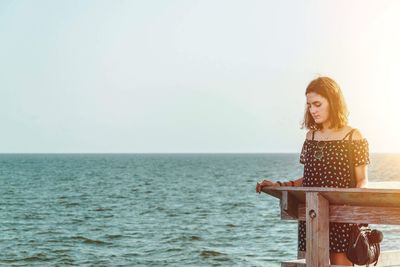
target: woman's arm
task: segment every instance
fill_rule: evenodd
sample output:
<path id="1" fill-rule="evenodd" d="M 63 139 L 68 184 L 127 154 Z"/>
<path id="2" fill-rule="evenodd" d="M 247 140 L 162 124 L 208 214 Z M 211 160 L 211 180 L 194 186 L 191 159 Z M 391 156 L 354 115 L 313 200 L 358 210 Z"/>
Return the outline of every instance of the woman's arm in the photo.
<path id="1" fill-rule="evenodd" d="M 270 180 L 262 180 L 262 181 L 257 183 L 256 186 L 256 192 L 259 193 L 261 192 L 264 187 L 279 186 L 302 186 L 303 181 L 303 177 L 301 177 L 296 180 L 294 180 L 283 182 L 274 182 Z"/>
<path id="2" fill-rule="evenodd" d="M 358 188 L 366 188 L 368 183 L 368 178 L 367 165 L 358 165 L 360 166 L 355 166 L 354 173 L 354 178 L 356 183 L 355 187 Z M 363 135 L 361 133 L 358 129 L 355 129 L 353 136 L 354 140 L 359 140 L 363 139 Z"/>
<path id="3" fill-rule="evenodd" d="M 295 186 L 302 186 L 303 184 L 303 177 L 301 177 L 296 180 L 294 180 Z"/>
<path id="4" fill-rule="evenodd" d="M 356 184 L 356 188 L 366 188 L 368 184 L 368 178 L 367 165 L 361 165 L 355 167 L 354 173 Z"/>
<path id="5" fill-rule="evenodd" d="M 303 181 L 303 177 L 301 177 L 295 180 L 284 182 L 282 182 L 282 186 L 294 186 L 299 187 L 297 186 L 302 186 Z"/>

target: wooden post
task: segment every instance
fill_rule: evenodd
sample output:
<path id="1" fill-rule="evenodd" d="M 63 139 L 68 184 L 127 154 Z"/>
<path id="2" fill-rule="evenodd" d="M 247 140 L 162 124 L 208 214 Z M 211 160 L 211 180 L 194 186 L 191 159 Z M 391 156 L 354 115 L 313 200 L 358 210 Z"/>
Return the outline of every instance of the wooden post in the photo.
<path id="1" fill-rule="evenodd" d="M 283 191 L 282 194 L 280 202 L 281 210 L 281 219 L 286 220 L 298 220 L 298 200 L 287 191 Z"/>
<path id="2" fill-rule="evenodd" d="M 306 233 L 307 237 L 306 242 L 306 267 L 325 267 L 329 266 L 329 204 L 328 200 L 323 197 L 319 192 L 306 192 Z"/>

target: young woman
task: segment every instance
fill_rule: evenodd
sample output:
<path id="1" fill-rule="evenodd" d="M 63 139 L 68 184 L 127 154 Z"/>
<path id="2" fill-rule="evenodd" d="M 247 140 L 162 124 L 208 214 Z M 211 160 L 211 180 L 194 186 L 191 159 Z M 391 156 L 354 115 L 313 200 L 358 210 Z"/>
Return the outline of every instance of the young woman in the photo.
<path id="1" fill-rule="evenodd" d="M 256 192 L 260 193 L 264 187 L 273 186 L 293 186 L 346 188 L 355 186 L 359 188 L 366 187 L 368 181 L 367 170 L 367 164 L 369 164 L 369 154 L 368 143 L 359 130 L 353 128 L 348 125 L 348 111 L 340 87 L 333 79 L 326 77 L 320 77 L 310 82 L 307 87 L 306 92 L 307 105 L 302 126 L 309 130 L 300 155 L 300 163 L 304 165 L 303 177 L 296 180 L 285 182 L 275 182 L 268 180 L 264 180 L 256 184 Z M 345 253 L 348 247 L 350 228 L 351 224 L 345 223 L 330 223 L 329 233 L 330 237 L 330 261 L 332 265 L 339 265 L 352 266 Z M 298 234 L 298 250 L 301 252 L 306 250 L 306 225 L 304 221 L 299 221 Z M 350 166 L 348 154 L 353 152 L 353 166 Z M 354 177 L 355 181 L 351 181 L 350 169 L 354 167 Z"/>

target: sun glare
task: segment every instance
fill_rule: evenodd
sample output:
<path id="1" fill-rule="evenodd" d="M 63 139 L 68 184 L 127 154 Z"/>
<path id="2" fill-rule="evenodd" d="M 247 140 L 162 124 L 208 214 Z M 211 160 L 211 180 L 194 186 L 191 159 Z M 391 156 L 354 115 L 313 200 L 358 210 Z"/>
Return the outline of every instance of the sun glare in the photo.
<path id="1" fill-rule="evenodd" d="M 360 33 L 358 46 L 360 50 L 355 52 L 359 54 L 360 62 L 358 61 L 360 76 L 353 86 L 363 86 L 357 90 L 357 94 L 351 97 L 353 112 L 356 116 L 354 125 L 363 129 L 367 134 L 370 140 L 371 152 L 400 152 L 400 142 L 398 136 L 400 136 L 400 94 L 398 76 L 400 57 L 400 36 L 393 33 L 398 31 L 400 24 L 400 18 L 398 14 L 400 11 L 400 2 L 393 2 L 391 5 L 386 7 L 383 11 L 378 13 L 370 23 L 364 27 L 364 31 Z"/>

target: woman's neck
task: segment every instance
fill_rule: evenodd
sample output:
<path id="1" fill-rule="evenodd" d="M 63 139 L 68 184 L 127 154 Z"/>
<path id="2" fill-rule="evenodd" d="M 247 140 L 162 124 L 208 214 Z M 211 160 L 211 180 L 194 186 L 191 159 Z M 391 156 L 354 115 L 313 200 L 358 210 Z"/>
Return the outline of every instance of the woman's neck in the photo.
<path id="1" fill-rule="evenodd" d="M 320 132 L 324 134 L 335 133 L 333 132 L 338 132 L 342 129 L 334 128 L 323 128 L 319 130 L 321 131 Z"/>
<path id="2" fill-rule="evenodd" d="M 335 128 L 330 128 L 331 124 L 330 126 L 331 123 L 328 121 L 324 122 L 322 124 L 322 129 L 319 131 L 324 132 L 330 132 L 331 130 L 335 130 Z"/>
<path id="3" fill-rule="evenodd" d="M 346 129 L 349 127 L 345 126 L 344 127 L 338 128 L 323 128 L 317 131 L 316 136 L 315 134 L 316 140 L 341 140 L 348 130 Z"/>
<path id="4" fill-rule="evenodd" d="M 321 128 L 319 131 L 320 133 L 324 135 L 341 134 L 342 132 L 346 132 L 350 129 L 352 129 L 348 126 L 344 126 L 340 128 L 333 127 L 335 128 Z"/>

